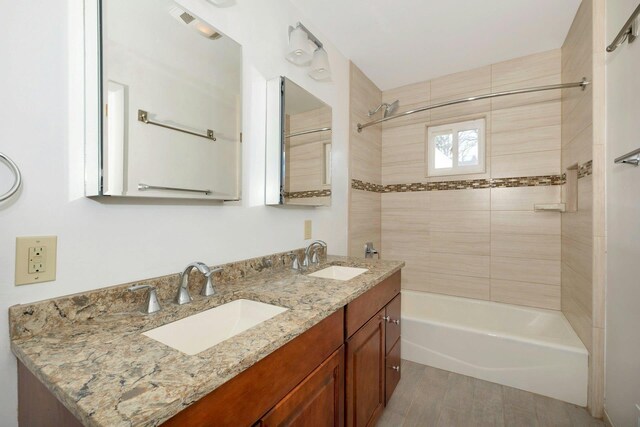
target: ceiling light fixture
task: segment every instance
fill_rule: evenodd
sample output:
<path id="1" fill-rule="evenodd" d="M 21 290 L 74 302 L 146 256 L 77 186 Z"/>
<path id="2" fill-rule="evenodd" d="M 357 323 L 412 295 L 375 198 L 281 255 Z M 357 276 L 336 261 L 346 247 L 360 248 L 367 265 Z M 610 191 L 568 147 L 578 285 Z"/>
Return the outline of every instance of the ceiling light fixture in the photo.
<path id="1" fill-rule="evenodd" d="M 331 79 L 331 72 L 327 53 L 324 49 L 321 41 L 302 24 L 298 22 L 295 27 L 289 27 L 289 49 L 285 57 L 289 61 L 298 66 L 305 66 L 311 64 L 311 70 L 308 75 L 317 81 L 325 81 Z"/>
<path id="2" fill-rule="evenodd" d="M 169 14 L 181 23 L 192 29 L 202 36 L 212 40 L 217 40 L 223 36 L 215 29 L 177 6 L 174 6 L 169 9 Z"/>

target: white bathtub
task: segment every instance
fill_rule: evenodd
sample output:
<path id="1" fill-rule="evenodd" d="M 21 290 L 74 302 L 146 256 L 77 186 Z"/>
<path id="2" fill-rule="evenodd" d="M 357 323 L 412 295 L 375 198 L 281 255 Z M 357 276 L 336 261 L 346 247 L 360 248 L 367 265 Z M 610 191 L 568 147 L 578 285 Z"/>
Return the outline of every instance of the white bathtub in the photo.
<path id="1" fill-rule="evenodd" d="M 587 405 L 588 352 L 561 312 L 420 292 L 402 290 L 402 357 L 411 361 L 540 394 L 582 406 Z"/>

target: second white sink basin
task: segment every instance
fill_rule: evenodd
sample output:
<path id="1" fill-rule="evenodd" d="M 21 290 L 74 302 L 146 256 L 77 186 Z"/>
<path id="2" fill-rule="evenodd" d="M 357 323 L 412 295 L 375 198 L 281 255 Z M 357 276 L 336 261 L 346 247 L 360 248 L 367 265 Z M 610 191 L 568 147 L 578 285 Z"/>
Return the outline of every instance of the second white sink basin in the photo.
<path id="1" fill-rule="evenodd" d="M 368 269 L 362 268 L 349 267 L 341 266 L 332 266 L 313 273 L 309 274 L 309 276 L 314 277 L 324 278 L 345 281 L 350 280 L 368 271 Z"/>
<path id="2" fill-rule="evenodd" d="M 142 334 L 188 355 L 195 355 L 219 343 L 288 310 L 281 307 L 245 299 L 239 299 L 222 305 L 148 331 Z"/>

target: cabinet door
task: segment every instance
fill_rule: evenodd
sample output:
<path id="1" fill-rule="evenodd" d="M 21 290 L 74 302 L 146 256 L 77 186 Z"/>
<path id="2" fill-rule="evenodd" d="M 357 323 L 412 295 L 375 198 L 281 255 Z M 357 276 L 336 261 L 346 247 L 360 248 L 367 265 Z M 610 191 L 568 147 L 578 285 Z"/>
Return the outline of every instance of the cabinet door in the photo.
<path id="1" fill-rule="evenodd" d="M 401 352 L 401 340 L 397 340 L 396 344 L 389 352 L 386 357 L 386 366 L 385 389 L 385 405 L 388 403 L 400 380 L 401 376 L 401 360 L 400 356 Z"/>
<path id="2" fill-rule="evenodd" d="M 400 337 L 401 333 L 401 327 L 400 323 L 401 317 L 401 296 L 399 293 L 386 307 L 386 317 L 387 321 L 386 330 L 386 352 L 389 353 Z"/>
<path id="3" fill-rule="evenodd" d="M 384 381 L 385 377 L 385 326 L 384 317 L 385 309 L 383 308 L 350 338 L 347 342 L 347 359 L 346 363 L 347 377 L 347 406 L 346 410 L 348 427 L 374 426 L 384 407 L 385 399 Z"/>
<path id="4" fill-rule="evenodd" d="M 344 345 L 324 362 L 263 417 L 259 425 L 265 427 L 285 426 L 290 427 L 298 426 L 337 427 L 344 425 Z"/>

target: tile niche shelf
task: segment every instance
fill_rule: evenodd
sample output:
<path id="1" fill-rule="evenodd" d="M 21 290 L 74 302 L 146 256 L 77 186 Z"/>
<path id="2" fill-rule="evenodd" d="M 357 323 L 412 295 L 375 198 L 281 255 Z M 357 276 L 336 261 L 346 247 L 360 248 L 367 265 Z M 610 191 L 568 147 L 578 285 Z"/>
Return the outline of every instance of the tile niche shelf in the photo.
<path id="1" fill-rule="evenodd" d="M 535 204 L 534 207 L 534 211 L 544 211 L 561 212 L 565 212 L 566 210 L 566 204 L 564 203 L 548 203 L 544 204 Z"/>

